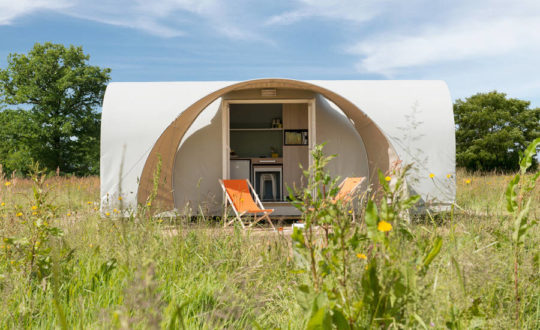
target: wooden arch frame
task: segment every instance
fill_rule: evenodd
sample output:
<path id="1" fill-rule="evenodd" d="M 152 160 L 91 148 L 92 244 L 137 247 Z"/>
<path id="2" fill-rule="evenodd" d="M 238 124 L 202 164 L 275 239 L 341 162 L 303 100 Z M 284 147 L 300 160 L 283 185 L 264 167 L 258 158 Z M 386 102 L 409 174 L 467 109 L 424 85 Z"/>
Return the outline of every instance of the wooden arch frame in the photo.
<path id="1" fill-rule="evenodd" d="M 179 115 L 163 132 L 154 145 L 147 158 L 140 178 L 137 196 L 138 203 L 145 204 L 153 190 L 153 173 L 157 167 L 160 157 L 161 159 L 161 174 L 155 198 L 155 205 L 160 208 L 166 210 L 174 209 L 174 194 L 172 177 L 174 161 L 180 142 L 188 129 L 203 110 L 217 99 L 230 92 L 250 89 L 277 88 L 305 90 L 320 94 L 340 108 L 349 119 L 363 140 L 368 158 L 369 172 L 373 174 L 379 169 L 386 172 L 398 157 L 392 145 L 377 125 L 362 111 L 354 104 L 338 94 L 319 86 L 301 81 L 286 79 L 257 79 L 238 83 L 222 88 L 211 93 L 195 102 Z"/>

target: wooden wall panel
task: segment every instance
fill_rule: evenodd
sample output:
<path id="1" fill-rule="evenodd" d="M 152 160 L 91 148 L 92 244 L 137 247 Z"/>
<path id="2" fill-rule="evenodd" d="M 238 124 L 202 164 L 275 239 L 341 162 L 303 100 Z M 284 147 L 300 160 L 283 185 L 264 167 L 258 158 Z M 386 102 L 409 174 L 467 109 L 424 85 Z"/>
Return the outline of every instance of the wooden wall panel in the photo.
<path id="1" fill-rule="evenodd" d="M 292 103 L 290 104 L 283 104 L 283 129 L 308 129 L 308 103 Z"/>
<path id="2" fill-rule="evenodd" d="M 308 146 L 283 146 L 283 192 L 284 196 L 288 196 L 289 194 L 286 188 L 288 184 L 288 186 L 292 188 L 295 184 L 298 187 L 302 187 L 306 182 L 306 178 L 303 177 L 303 173 L 299 166 L 300 163 L 305 170 L 309 167 L 309 155 Z"/>

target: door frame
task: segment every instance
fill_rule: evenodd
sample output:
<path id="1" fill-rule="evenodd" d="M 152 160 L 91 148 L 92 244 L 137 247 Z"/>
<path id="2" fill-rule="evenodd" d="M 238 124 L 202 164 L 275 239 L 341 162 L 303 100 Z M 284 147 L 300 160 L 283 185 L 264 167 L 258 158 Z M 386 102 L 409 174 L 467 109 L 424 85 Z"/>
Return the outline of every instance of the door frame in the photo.
<path id="1" fill-rule="evenodd" d="M 230 178 L 230 104 L 282 104 L 293 103 L 308 104 L 308 152 L 309 166 L 311 166 L 313 161 L 312 159 L 311 152 L 316 144 L 316 102 L 315 98 L 311 98 L 307 99 L 232 99 L 222 100 L 221 104 L 222 124 L 222 176 L 225 180 Z"/>

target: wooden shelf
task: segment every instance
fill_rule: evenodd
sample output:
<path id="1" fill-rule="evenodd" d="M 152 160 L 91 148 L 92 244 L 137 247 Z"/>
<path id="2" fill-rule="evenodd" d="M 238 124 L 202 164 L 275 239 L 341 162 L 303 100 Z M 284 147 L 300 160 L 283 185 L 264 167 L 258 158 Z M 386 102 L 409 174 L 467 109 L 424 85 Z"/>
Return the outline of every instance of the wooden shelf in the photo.
<path id="1" fill-rule="evenodd" d="M 282 128 L 230 128 L 230 131 L 281 131 L 284 129 Z"/>

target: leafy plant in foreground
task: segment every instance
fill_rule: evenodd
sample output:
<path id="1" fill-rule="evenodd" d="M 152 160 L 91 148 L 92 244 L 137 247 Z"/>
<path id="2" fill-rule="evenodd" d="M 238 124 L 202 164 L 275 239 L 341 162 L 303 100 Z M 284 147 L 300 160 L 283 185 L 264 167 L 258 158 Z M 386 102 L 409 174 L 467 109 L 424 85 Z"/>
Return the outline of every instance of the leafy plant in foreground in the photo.
<path id="1" fill-rule="evenodd" d="M 30 280 L 35 279 L 39 282 L 52 276 L 54 257 L 52 252 L 53 248 L 53 240 L 63 237 L 63 230 L 53 225 L 56 215 L 56 207 L 48 201 L 48 193 L 45 188 L 45 176 L 39 168 L 39 164 L 36 163 L 33 167 L 32 182 L 33 180 L 33 204 L 28 212 L 18 209 L 17 218 L 22 224 L 26 226 L 26 230 L 23 235 L 16 237 L 8 237 L 4 238 L 4 242 L 8 245 L 13 246 L 11 258 L 15 259 L 13 263 L 14 267 L 22 267 L 28 275 Z M 62 259 L 69 260 L 73 251 L 66 248 L 63 251 Z"/>
<path id="2" fill-rule="evenodd" d="M 321 145 L 313 150 L 313 166 L 304 172 L 308 183 L 301 192 L 289 192 L 293 203 L 302 212 L 306 227 L 302 230 L 295 228 L 292 237 L 296 264 L 301 281 L 298 290 L 300 304 L 309 314 L 307 328 L 365 329 L 376 327 L 395 327 L 425 325 L 417 311 L 427 292 L 428 284 L 422 282 L 429 266 L 442 248 L 442 239 L 437 236 L 426 239 L 414 236 L 408 228 L 408 222 L 404 221 L 404 213 L 418 201 L 418 196 L 407 196 L 404 187 L 404 177 L 409 167 L 394 170 L 392 178 L 379 173 L 382 195 L 379 199 L 379 208 L 375 198 L 368 201 L 364 216 L 365 223 L 354 222 L 348 211 L 353 205 L 334 199 L 337 193 L 336 179 L 332 179 L 324 168 L 334 156 L 324 156 Z"/>
<path id="3" fill-rule="evenodd" d="M 540 176 L 540 171 L 538 171 L 528 179 L 525 176 L 527 170 L 532 164 L 533 158 L 540 143 L 540 138 L 537 138 L 527 147 L 519 162 L 520 170 L 508 184 L 506 191 L 507 210 L 512 214 L 512 218 L 514 223 L 512 237 L 514 252 L 514 276 L 515 314 L 516 326 L 519 327 L 520 319 L 520 308 L 519 277 L 520 249 L 524 242 L 528 231 L 537 224 L 537 221 L 529 219 L 530 208 L 532 199 L 531 193 L 534 189 L 537 181 Z"/>

